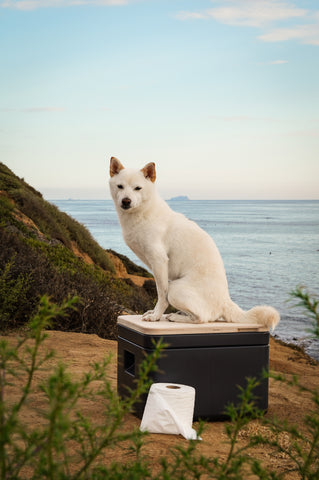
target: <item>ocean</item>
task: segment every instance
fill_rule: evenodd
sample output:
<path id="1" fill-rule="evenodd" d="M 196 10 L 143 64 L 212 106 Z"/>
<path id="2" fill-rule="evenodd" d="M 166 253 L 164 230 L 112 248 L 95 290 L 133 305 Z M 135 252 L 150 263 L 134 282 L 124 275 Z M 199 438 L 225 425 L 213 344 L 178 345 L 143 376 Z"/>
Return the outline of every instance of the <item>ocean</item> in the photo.
<path id="1" fill-rule="evenodd" d="M 274 306 L 280 312 L 281 320 L 273 335 L 286 342 L 297 344 L 303 347 L 308 354 L 319 361 L 319 340 L 314 338 L 310 331 L 313 326 L 312 321 L 304 310 L 295 306 L 298 301 L 290 297 L 290 292 L 298 286 L 305 286 L 309 292 L 318 295 L 319 275 L 319 201 L 262 201 L 172 200 L 167 202 L 173 210 L 180 212 L 197 223 L 212 236 L 220 251 L 224 262 L 232 299 L 244 309 L 248 309 L 256 305 L 267 304 Z M 136 263 L 144 266 L 124 242 L 114 206 L 112 200 L 51 200 L 61 210 L 70 215 L 88 228 L 92 235 L 103 248 L 112 249 L 127 256 Z"/>

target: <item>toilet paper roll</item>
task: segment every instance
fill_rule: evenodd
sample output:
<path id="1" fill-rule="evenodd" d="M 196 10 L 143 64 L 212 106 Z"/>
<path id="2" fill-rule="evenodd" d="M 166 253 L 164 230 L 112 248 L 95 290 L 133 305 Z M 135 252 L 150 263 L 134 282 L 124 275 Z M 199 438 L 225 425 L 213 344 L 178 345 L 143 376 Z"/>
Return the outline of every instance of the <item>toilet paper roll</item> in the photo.
<path id="1" fill-rule="evenodd" d="M 140 428 L 141 431 L 147 431 L 151 433 L 180 434 L 187 439 L 197 439 L 197 433 L 192 427 L 195 399 L 195 390 L 193 387 L 179 384 L 163 383 L 154 383 L 151 386 L 147 399 Z"/>

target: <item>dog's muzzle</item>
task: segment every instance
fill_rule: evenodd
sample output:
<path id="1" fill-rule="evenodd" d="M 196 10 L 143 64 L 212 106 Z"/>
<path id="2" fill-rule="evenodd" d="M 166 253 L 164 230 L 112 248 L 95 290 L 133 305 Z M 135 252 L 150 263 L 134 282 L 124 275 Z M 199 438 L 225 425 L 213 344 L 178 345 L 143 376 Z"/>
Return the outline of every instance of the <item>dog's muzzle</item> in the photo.
<path id="1" fill-rule="evenodd" d="M 131 199 L 126 197 L 122 199 L 121 208 L 126 210 L 130 208 L 131 206 Z"/>

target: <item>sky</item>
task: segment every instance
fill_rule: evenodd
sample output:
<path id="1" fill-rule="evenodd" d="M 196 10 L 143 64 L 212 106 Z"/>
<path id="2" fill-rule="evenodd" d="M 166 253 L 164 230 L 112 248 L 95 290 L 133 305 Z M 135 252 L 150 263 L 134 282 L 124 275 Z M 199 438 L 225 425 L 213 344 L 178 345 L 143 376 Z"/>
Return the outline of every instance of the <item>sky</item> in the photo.
<path id="1" fill-rule="evenodd" d="M 108 181 L 109 159 L 115 155 L 126 167 L 141 168 L 149 162 L 156 162 L 158 190 L 164 198 L 186 194 L 192 199 L 319 199 L 319 0 L 0 0 L 0 160 L 49 199 L 73 198 L 90 199 L 109 199 Z"/>

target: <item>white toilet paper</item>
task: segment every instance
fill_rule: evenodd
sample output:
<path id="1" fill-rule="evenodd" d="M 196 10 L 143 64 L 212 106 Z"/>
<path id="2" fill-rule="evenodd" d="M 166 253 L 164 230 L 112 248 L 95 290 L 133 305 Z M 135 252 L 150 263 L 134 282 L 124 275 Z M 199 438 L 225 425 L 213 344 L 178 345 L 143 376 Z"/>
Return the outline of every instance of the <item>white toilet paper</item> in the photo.
<path id="1" fill-rule="evenodd" d="M 197 432 L 192 428 L 195 398 L 195 389 L 190 386 L 166 383 L 155 383 L 151 385 L 146 403 L 140 428 L 141 431 L 147 431 L 151 433 L 180 434 L 187 439 L 197 439 Z"/>

